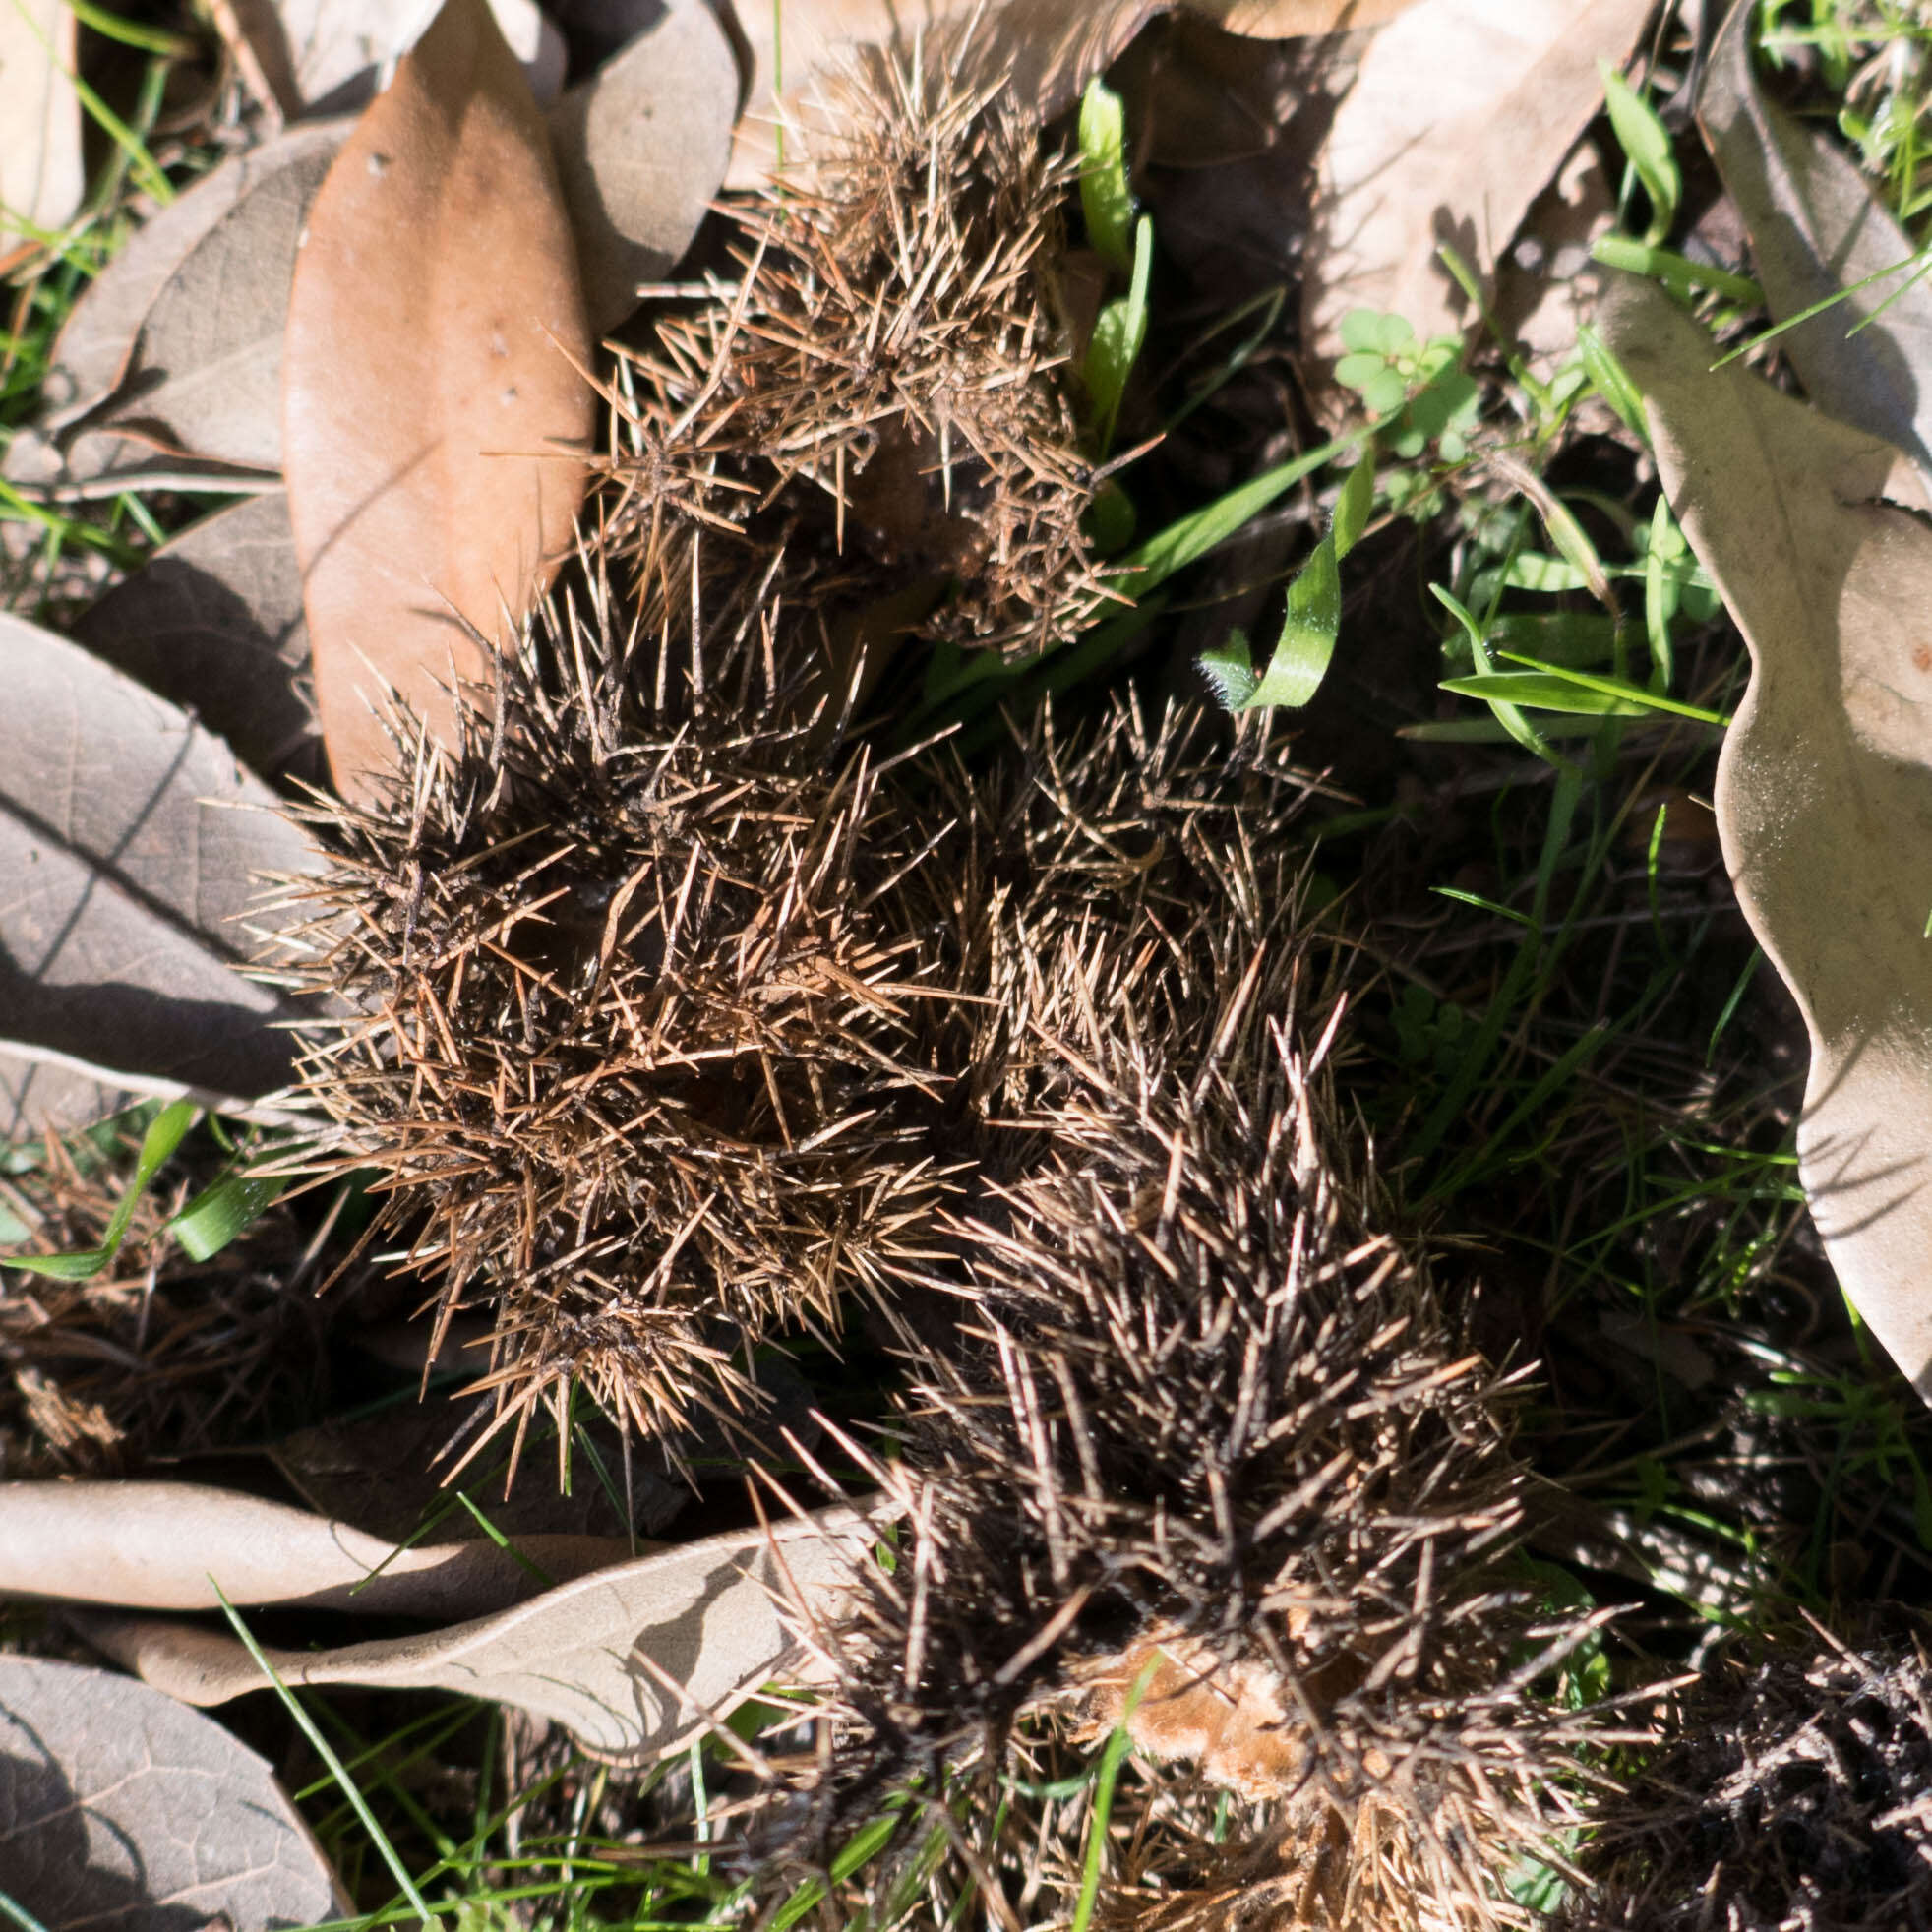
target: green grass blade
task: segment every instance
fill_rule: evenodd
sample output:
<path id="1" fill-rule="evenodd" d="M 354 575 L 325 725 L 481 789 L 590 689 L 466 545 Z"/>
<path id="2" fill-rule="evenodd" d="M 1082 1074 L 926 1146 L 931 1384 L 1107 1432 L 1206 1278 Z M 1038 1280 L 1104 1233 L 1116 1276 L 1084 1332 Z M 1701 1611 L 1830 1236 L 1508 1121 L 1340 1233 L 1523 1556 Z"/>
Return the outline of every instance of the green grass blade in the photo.
<path id="1" fill-rule="evenodd" d="M 396 1881 L 399 1890 L 425 1926 L 438 1922 L 360 1791 L 312 1718 L 268 1660 L 257 1641 L 211 1575 L 210 1579 L 227 1621 L 309 1742 L 336 1781 L 360 1823 Z"/>

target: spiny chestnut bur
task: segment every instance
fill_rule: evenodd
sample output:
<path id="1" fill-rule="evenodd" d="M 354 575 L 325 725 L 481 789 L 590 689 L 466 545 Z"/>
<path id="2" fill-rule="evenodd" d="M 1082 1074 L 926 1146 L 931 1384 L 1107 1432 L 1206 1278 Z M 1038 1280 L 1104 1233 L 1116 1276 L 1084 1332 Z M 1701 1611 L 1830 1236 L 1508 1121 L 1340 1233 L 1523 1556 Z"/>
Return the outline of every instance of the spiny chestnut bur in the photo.
<path id="1" fill-rule="evenodd" d="M 1063 382 L 1066 343 L 1042 295 L 1072 165 L 1042 156 L 1036 132 L 997 87 L 977 85 L 927 42 L 904 67 L 881 57 L 830 90 L 827 117 L 781 178 L 733 210 L 742 229 L 740 288 L 659 325 L 658 352 L 620 364 L 634 413 L 631 450 L 614 459 L 615 474 L 654 477 L 694 455 L 712 465 L 710 513 L 782 538 L 789 550 L 793 596 L 857 612 L 891 592 L 895 624 L 955 643 L 1032 652 L 1064 640 L 1089 620 L 1100 585 L 1080 524 L 1094 487 Z"/>
<path id="2" fill-rule="evenodd" d="M 1595 1883 L 1557 1917 L 1564 1932 L 1900 1932 L 1932 1924 L 1932 1673 L 1921 1636 L 1897 1632 L 1851 1648 L 1831 1637 L 1777 1649 L 1755 1662 L 1723 1657 L 1677 1702 L 1664 1742 L 1622 1796 L 1605 1803 L 1579 1860 Z"/>
<path id="3" fill-rule="evenodd" d="M 1201 1779 L 1256 1807 L 1236 1849 L 1205 1845 L 1187 1887 L 1116 1898 L 1128 1916 L 1347 1928 L 1460 1927 L 1512 1922 L 1502 1876 L 1524 1854 L 1543 1855 L 1591 1774 L 1576 1754 L 1600 1722 L 1544 1694 L 1593 1617 L 1545 1617 L 1511 1566 L 1528 1477 L 1507 1446 L 1513 1377 L 1466 1348 L 1424 1262 L 1383 1232 L 1390 1217 L 1359 1129 L 1340 1110 L 1325 1062 L 1340 1012 L 1310 1000 L 1322 949 L 1306 936 L 1288 858 L 1242 841 L 1237 814 L 1223 863 L 1196 877 L 1191 917 L 1156 891 L 1111 936 L 1058 949 L 1061 1076 L 1026 1128 L 1044 1137 L 1045 1155 L 952 1224 L 963 1274 L 958 1330 L 916 1342 L 894 1457 L 866 1460 L 903 1514 L 895 1563 L 858 1573 L 849 1622 L 824 1645 L 839 1703 L 815 1794 L 826 1817 L 852 1817 L 908 1784 L 940 1803 L 974 1786 L 1017 1841 L 1035 1828 L 1012 1781 L 1043 1722 L 1095 1745 L 1117 1726 L 1175 1790 Z M 1088 996 L 1126 961 L 1151 960 L 1135 1017 Z M 1105 836 L 1160 869 L 1118 816 L 1078 814 L 1098 854 Z"/>
<path id="4" fill-rule="evenodd" d="M 728 1423 L 756 1401 L 752 1348 L 776 1328 L 837 1329 L 842 1290 L 876 1289 L 917 1249 L 936 1182 L 913 1118 L 929 1082 L 904 1061 L 908 1002 L 933 994 L 915 945 L 885 909 L 912 839 L 864 751 L 840 751 L 770 683 L 769 607 L 691 612 L 682 548 L 628 637 L 602 581 L 541 614 L 501 661 L 493 712 L 466 705 L 458 745 L 447 752 L 398 719 L 400 766 L 376 810 L 325 803 L 308 812 L 333 855 L 314 898 L 302 982 L 349 997 L 357 1017 L 310 1034 L 308 1094 L 335 1122 L 324 1166 L 377 1172 L 377 1229 L 434 1288 L 439 1336 L 458 1306 L 488 1304 L 497 1317 L 488 1379 L 519 1444 L 538 1401 L 561 1411 L 573 1381 L 676 1454 L 675 1432 L 701 1410 Z"/>

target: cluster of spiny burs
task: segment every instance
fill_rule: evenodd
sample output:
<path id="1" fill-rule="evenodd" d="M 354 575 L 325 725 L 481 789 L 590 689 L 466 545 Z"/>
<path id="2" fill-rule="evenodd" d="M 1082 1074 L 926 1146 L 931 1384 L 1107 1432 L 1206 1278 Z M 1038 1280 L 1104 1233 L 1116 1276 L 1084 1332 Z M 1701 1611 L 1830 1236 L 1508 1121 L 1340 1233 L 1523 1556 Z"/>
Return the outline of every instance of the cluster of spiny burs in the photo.
<path id="1" fill-rule="evenodd" d="M 1259 727 L 1174 713 L 1156 730 L 1124 710 L 1064 747 L 1042 721 L 1002 768 L 953 775 L 946 802 L 964 829 L 946 872 L 949 914 L 986 1004 L 961 1009 L 979 1136 L 973 1185 L 941 1210 L 953 1261 L 929 1298 L 901 1310 L 907 1384 L 882 1442 L 844 1441 L 896 1519 L 894 1563 L 856 1571 L 850 1614 L 819 1650 L 835 1698 L 809 1780 L 809 1825 L 848 1825 L 896 1791 L 980 1820 L 957 1878 L 1006 1888 L 1022 1921 L 1075 1910 L 1084 1835 L 1107 1830 L 1091 1760 L 1110 1734 L 1135 1748 L 1109 1799 L 1120 1861 L 1110 1911 L 1145 1924 L 1461 1928 L 1517 1922 L 1503 1880 L 1581 1813 L 1606 1724 L 1551 1694 L 1591 1618 L 1547 1614 L 1517 1556 L 1528 1478 L 1508 1446 L 1515 1383 L 1468 1344 L 1421 1252 L 1396 1237 L 1365 1135 L 1338 1097 L 1331 1062 L 1346 1035 L 1345 953 L 1306 914 L 1295 811 L 1307 788 Z M 875 1910 L 906 1875 L 889 1867 L 871 1875 Z"/>
<path id="2" fill-rule="evenodd" d="M 779 1781 L 772 1832 L 798 1855 L 881 1803 L 924 1809 L 929 1822 L 850 1885 L 978 1888 L 1001 1923 L 1076 1912 L 1083 1837 L 1133 1822 L 1110 1866 L 1114 1916 L 1370 1929 L 1507 1923 L 1504 1872 L 1572 1815 L 1594 1725 L 1549 1694 L 1587 1620 L 1545 1617 L 1515 1556 L 1527 1480 L 1508 1444 L 1513 1379 L 1468 1346 L 1421 1254 L 1392 1234 L 1366 1140 L 1334 1088 L 1343 953 L 1305 916 L 1296 811 L 1308 789 L 1265 725 L 1116 711 L 1061 740 L 1044 717 L 971 768 L 941 745 L 882 759 L 861 723 L 879 634 L 853 599 L 897 541 L 942 584 L 905 619 L 941 637 L 1040 645 L 1092 608 L 1081 473 L 1037 268 L 1063 176 L 979 93 L 900 77 L 850 146 L 754 212 L 743 282 L 620 372 L 621 447 L 599 538 L 443 748 L 397 717 L 398 771 L 375 807 L 314 806 L 333 865 L 313 894 L 302 976 L 348 1010 L 313 1031 L 308 1085 L 334 1124 L 320 1166 L 376 1173 L 376 1239 L 423 1282 L 440 1318 L 487 1308 L 501 1425 L 579 1387 L 673 1454 L 694 1419 L 754 1413 L 759 1343 L 806 1330 L 831 1342 L 854 1301 L 901 1357 L 905 1383 L 883 1434 L 844 1444 L 897 1514 L 893 1563 L 858 1567 L 841 1619 L 809 1618 L 829 1689 L 812 1760 Z M 1117 1734 L 1139 1748 L 1103 1778 L 1066 1774 Z M 917 541 L 885 529 L 893 504 L 914 506 Z"/>

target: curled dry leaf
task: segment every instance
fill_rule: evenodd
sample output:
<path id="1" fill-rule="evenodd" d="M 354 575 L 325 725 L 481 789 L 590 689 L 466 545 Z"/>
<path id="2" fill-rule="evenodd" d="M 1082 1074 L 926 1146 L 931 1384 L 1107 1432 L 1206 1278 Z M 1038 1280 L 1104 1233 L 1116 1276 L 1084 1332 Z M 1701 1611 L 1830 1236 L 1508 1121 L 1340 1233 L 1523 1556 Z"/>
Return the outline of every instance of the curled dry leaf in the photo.
<path id="1" fill-rule="evenodd" d="M 247 918 L 261 897 L 261 875 L 307 873 L 316 863 L 304 835 L 276 813 L 273 795 L 190 717 L 77 646 L 21 619 L 0 614 L 0 686 L 8 696 L 8 755 L 0 763 L 0 1126 L 7 1135 L 84 1124 L 108 1092 L 192 1092 L 246 1107 L 286 1082 L 291 1053 L 278 997 L 235 970 L 254 954 Z"/>
<path id="2" fill-rule="evenodd" d="M 1690 543 L 1719 585 L 1752 651 L 1753 680 L 1723 745 L 1715 799 L 1726 860 L 1747 919 L 1801 1008 L 1812 1054 L 1798 1137 L 1800 1171 L 1814 1217 L 1846 1295 L 1919 1392 L 1932 1400 L 1932 950 L 1924 937 L 1932 903 L 1932 528 L 1884 498 L 1901 491 L 1922 508 L 1911 469 L 1893 447 L 1787 397 L 1735 364 L 1714 373 L 1710 338 L 1653 286 L 1621 278 L 1604 312 L 1605 333 L 1647 399 L 1660 475 Z"/>
<path id="3" fill-rule="evenodd" d="M 42 1659 L 0 1655 L 0 1871 L 8 1901 L 49 1932 L 106 1925 L 151 1928 L 224 1924 L 237 1929 L 313 1924 L 353 1910 L 268 1765 L 216 1723 L 126 1676 Z"/>
<path id="4" fill-rule="evenodd" d="M 799 1647 L 781 1602 L 802 1604 L 807 1615 L 829 1613 L 836 1594 L 874 1538 L 867 1520 L 850 1509 L 836 1509 L 755 1531 L 735 1532 L 671 1548 L 576 1579 L 505 1613 L 417 1637 L 363 1643 L 326 1652 L 267 1652 L 276 1672 L 289 1684 L 344 1683 L 450 1690 L 508 1704 L 567 1726 L 585 1750 L 634 1763 L 672 1752 L 773 1677 L 785 1675 Z M 211 1706 L 269 1682 L 239 1641 L 192 1625 L 89 1616 L 83 1624 L 91 1642 L 182 1701 Z"/>
<path id="5" fill-rule="evenodd" d="M 285 499 L 278 490 L 242 500 L 197 522 L 162 546 L 148 563 L 91 607 L 73 626 L 76 640 L 173 702 L 190 707 L 258 772 L 274 775 L 298 761 L 315 740 L 313 709 L 307 689 L 308 647 L 300 579 Z"/>
<path id="6" fill-rule="evenodd" d="M 1598 61 L 1622 65 L 1653 10 L 1648 0 L 1424 0 L 1376 35 L 1337 112 L 1324 153 L 1303 287 L 1304 337 L 1322 357 L 1339 354 L 1342 317 L 1359 308 L 1400 315 L 1423 337 L 1462 326 L 1467 302 L 1436 252 L 1450 242 L 1487 282 L 1530 206 L 1547 185 L 1603 100 Z"/>
<path id="7" fill-rule="evenodd" d="M 577 247 L 588 325 L 595 335 L 611 330 L 635 308 L 637 284 L 662 278 L 684 255 L 724 176 L 741 89 L 737 58 L 716 14 L 701 0 L 669 0 L 646 28 L 591 78 L 567 92 L 548 113 L 548 128 Z"/>
<path id="8" fill-rule="evenodd" d="M 778 153 L 777 131 L 789 120 L 811 116 L 815 93 L 864 47 L 881 47 L 906 60 L 917 37 L 946 30 L 971 31 L 972 73 L 1006 82 L 1016 102 L 1047 120 L 1072 104 L 1089 79 L 1107 67 L 1148 22 L 1175 9 L 1171 0 L 787 0 L 782 10 L 755 2 L 736 10 L 755 68 L 749 102 L 739 127 L 726 183 L 733 188 L 755 188 L 769 173 Z M 1183 10 L 1242 35 L 1279 39 L 1368 28 L 1401 15 L 1417 0 L 1190 0 Z M 782 55 L 783 96 L 774 91 Z"/>
<path id="9" fill-rule="evenodd" d="M 315 202 L 294 279 L 284 358 L 285 465 L 323 731 L 337 785 L 352 795 L 392 755 L 373 703 L 391 687 L 441 735 L 453 729 L 453 682 L 485 683 L 501 612 L 520 617 L 567 547 L 585 485 L 594 394 L 579 371 L 589 358 L 573 242 L 540 114 L 482 0 L 450 0 L 346 143 Z"/>
<path id="10" fill-rule="evenodd" d="M 85 185 L 81 108 L 70 77 L 75 65 L 77 17 L 65 0 L 10 0 L 0 12 L 0 257 L 36 231 L 56 230 L 64 226 L 79 205 Z"/>
<path id="11" fill-rule="evenodd" d="M 172 1481 L 0 1482 L 0 1594 L 149 1609 L 193 1610 L 217 1608 L 220 1592 L 237 1604 L 274 1603 L 441 1618 L 479 1615 L 521 1601 L 542 1585 L 526 1563 L 550 1578 L 580 1575 L 631 1555 L 625 1540 L 583 1536 L 537 1536 L 517 1543 L 524 1563 L 490 1540 L 398 1546 L 343 1523 L 235 1491 Z"/>
<path id="12" fill-rule="evenodd" d="M 1779 323 L 1842 293 L 1843 300 L 1784 332 L 1778 339 L 1815 404 L 1844 422 L 1900 446 L 1932 477 L 1932 300 L 1913 245 L 1843 150 L 1787 114 L 1762 94 L 1752 60 L 1754 9 L 1746 2 L 1735 5 L 1717 38 L 1698 101 L 1698 118 L 1716 162 L 1751 237 L 1753 264 L 1773 317 Z M 1843 293 L 1875 276 L 1873 285 Z"/>

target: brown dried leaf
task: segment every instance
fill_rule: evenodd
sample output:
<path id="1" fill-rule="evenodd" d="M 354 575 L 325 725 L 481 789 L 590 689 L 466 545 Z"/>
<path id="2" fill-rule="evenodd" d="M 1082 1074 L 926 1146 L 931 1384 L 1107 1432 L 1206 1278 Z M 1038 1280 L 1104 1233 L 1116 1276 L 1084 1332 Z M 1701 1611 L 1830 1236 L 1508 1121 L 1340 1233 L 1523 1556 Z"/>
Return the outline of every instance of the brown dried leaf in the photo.
<path id="1" fill-rule="evenodd" d="M 65 0 L 10 0 L 0 12 L 0 255 L 20 236 L 63 227 L 75 211 L 85 188 L 81 107 L 70 78 L 75 66 L 77 18 Z"/>
<path id="2" fill-rule="evenodd" d="M 98 1926 L 304 1925 L 347 1914 L 354 1909 L 266 1763 L 217 1724 L 125 1676 L 37 1658 L 0 1655 L 0 1817 L 6 1820 L 3 1881 L 9 1901 L 49 1932 Z"/>
<path id="3" fill-rule="evenodd" d="M 593 335 L 611 331 L 636 307 L 636 284 L 661 279 L 684 254 L 723 179 L 738 106 L 740 79 L 736 56 L 714 11 L 701 0 L 675 0 L 657 9 L 654 21 L 591 78 L 565 94 L 550 111 L 547 124 L 575 236 L 587 315 Z"/>
<path id="4" fill-rule="evenodd" d="M 1806 127 L 1763 96 L 1752 62 L 1754 8 L 1739 3 L 1717 37 L 1698 102 L 1698 118 L 1720 171 L 1751 237 L 1753 264 L 1774 320 L 1781 323 L 1875 276 L 1880 278 L 1784 332 L 1779 340 L 1814 402 L 1840 420 L 1900 446 L 1932 476 L 1932 294 L 1920 273 L 1902 281 L 1884 271 L 1917 266 L 1916 250 L 1849 155 L 1821 132 Z"/>
<path id="5" fill-rule="evenodd" d="M 488 683 L 489 656 L 467 625 L 494 639 L 504 607 L 520 616 L 568 545 L 586 481 L 594 394 L 578 371 L 589 359 L 574 248 L 541 117 L 482 0 L 450 0 L 350 137 L 315 203 L 294 280 L 284 360 L 285 455 L 291 519 L 302 564 L 319 711 L 337 785 L 352 795 L 393 755 L 370 700 L 390 686 L 442 736 L 453 733 L 453 682 Z"/>
<path id="6" fill-rule="evenodd" d="M 1621 65 L 1652 13 L 1651 0 L 1424 0 L 1371 41 L 1354 85 L 1338 109 L 1324 153 L 1303 289 L 1304 337 L 1320 356 L 1338 354 L 1340 320 L 1358 307 L 1400 315 L 1423 337 L 1464 326 L 1467 301 L 1436 254 L 1440 243 L 1452 243 L 1486 283 L 1525 214 L 1602 103 L 1599 59 Z"/>
<path id="7" fill-rule="evenodd" d="M 1661 478 L 1689 540 L 1719 585 L 1752 651 L 1753 680 L 1723 744 L 1715 798 L 1724 852 L 1745 915 L 1804 1013 L 1812 1055 L 1798 1137 L 1801 1179 L 1842 1288 L 1902 1369 L 1932 1401 L 1932 954 L 1923 936 L 1932 904 L 1932 528 L 1885 498 L 1915 494 L 1914 472 L 1895 448 L 1787 397 L 1735 364 L 1711 373 L 1715 350 L 1704 332 L 1650 284 L 1620 277 L 1603 312 L 1606 334 L 1647 399 Z"/>
<path id="8" fill-rule="evenodd" d="M 810 117 L 815 91 L 862 48 L 875 45 L 909 60 L 916 40 L 939 30 L 971 30 L 974 72 L 1005 81 L 1015 98 L 1046 120 L 1071 104 L 1091 77 L 1103 70 L 1150 20 L 1174 10 L 1174 0 L 789 0 L 780 11 L 760 0 L 747 0 L 736 12 L 755 68 L 749 102 L 739 126 L 726 184 L 733 188 L 754 188 L 768 175 L 776 155 L 775 130 L 789 118 Z M 1186 0 L 1184 10 L 1238 33 L 1262 38 L 1291 38 L 1371 27 L 1401 15 L 1417 0 Z M 782 29 L 783 99 L 774 93 Z"/>
<path id="9" fill-rule="evenodd" d="M 213 737 L 176 709 L 77 646 L 18 618 L 0 615 L 0 688 L 7 693 L 8 753 L 0 767 L 0 1132 L 74 1127 L 90 1084 L 43 1076 L 39 1063 L 114 1071 L 105 1078 L 141 1091 L 186 1091 L 247 1103 L 285 1083 L 290 1065 L 289 1039 L 272 1024 L 287 1015 L 275 995 L 234 970 L 254 952 L 243 919 L 259 898 L 259 874 L 308 872 L 316 863 L 304 835 L 276 813 L 274 797 Z"/>
<path id="10" fill-rule="evenodd" d="M 238 1605 L 268 1603 L 441 1618 L 488 1614 L 529 1598 L 541 1583 L 493 1540 L 398 1546 L 340 1522 L 235 1491 L 185 1483 L 133 1481 L 0 1482 L 0 1595 L 164 1610 L 217 1609 L 221 1593 Z M 524 1559 L 552 1577 L 574 1577 L 624 1559 L 633 1553 L 626 1540 L 567 1535 L 527 1537 L 516 1545 Z"/>
<path id="11" fill-rule="evenodd" d="M 344 1683 L 453 1690 L 514 1706 L 567 1726 L 587 1752 L 633 1762 L 668 1755 L 785 1667 L 796 1642 L 778 1600 L 801 1596 L 814 1614 L 826 1610 L 874 1534 L 855 1511 L 838 1509 L 757 1531 L 734 1532 L 671 1548 L 577 1579 L 500 1615 L 420 1636 L 313 1652 L 267 1652 L 270 1661 L 289 1684 Z M 268 1681 L 238 1641 L 200 1628 L 142 1619 L 87 1619 L 90 1640 L 159 1687 L 189 1703 L 212 1705 L 261 1687 Z"/>
<path id="12" fill-rule="evenodd" d="M 316 739 L 312 702 L 307 693 L 308 645 L 300 574 L 284 496 L 270 491 L 215 512 L 170 540 L 140 570 L 91 606 L 73 626 L 76 640 L 173 702 L 192 709 L 256 770 L 272 775 L 299 761 Z"/>

